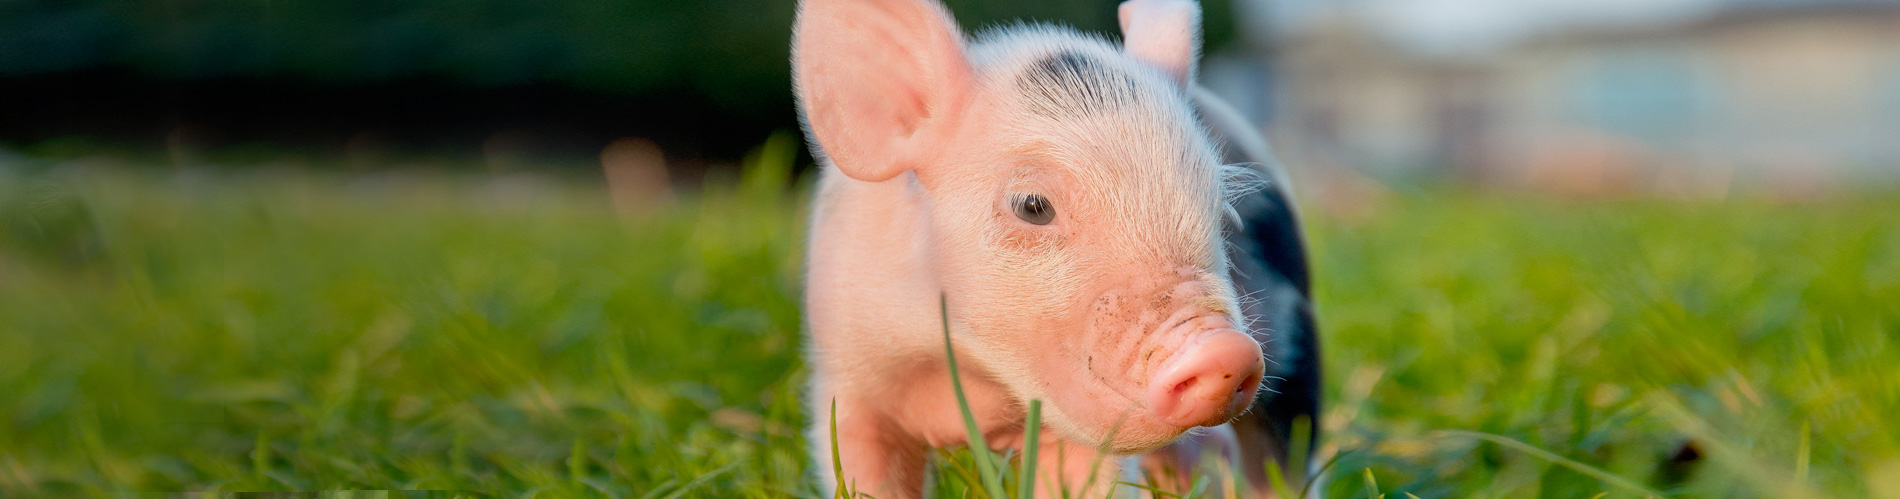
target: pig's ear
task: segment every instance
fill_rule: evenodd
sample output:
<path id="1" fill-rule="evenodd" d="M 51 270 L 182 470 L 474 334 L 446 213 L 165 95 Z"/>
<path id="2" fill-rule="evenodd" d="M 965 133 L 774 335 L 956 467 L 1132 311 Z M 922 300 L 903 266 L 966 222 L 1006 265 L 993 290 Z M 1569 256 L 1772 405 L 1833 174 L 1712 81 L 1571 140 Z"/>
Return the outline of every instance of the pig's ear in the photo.
<path id="1" fill-rule="evenodd" d="M 1124 50 L 1129 54 L 1160 69 L 1184 87 L 1193 80 L 1200 43 L 1201 28 L 1200 7 L 1192 0 L 1129 0 L 1119 6 L 1120 26 L 1124 36 Z"/>
<path id="2" fill-rule="evenodd" d="M 974 84 L 973 72 L 963 50 L 960 30 L 937 0 L 805 0 L 800 3 L 794 34 L 793 66 L 796 91 L 805 125 L 832 163 L 848 176 L 865 181 L 884 181 L 913 168 L 937 154 L 946 124 L 952 122 Z"/>

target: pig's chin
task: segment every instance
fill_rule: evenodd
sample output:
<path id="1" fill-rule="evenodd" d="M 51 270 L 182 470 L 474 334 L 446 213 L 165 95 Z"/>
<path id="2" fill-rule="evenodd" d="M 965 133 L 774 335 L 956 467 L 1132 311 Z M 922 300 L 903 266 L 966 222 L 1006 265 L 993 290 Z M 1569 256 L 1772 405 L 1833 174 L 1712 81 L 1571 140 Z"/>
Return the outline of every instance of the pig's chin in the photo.
<path id="1" fill-rule="evenodd" d="M 1142 452 L 1166 445 L 1189 428 L 1164 423 L 1147 407 L 1103 379 L 1071 375 L 1081 370 L 1060 370 L 1041 373 L 1048 382 L 1040 393 L 1017 391 L 1025 399 L 1043 399 L 1044 422 L 1066 439 L 1109 450 L 1119 454 Z M 1133 394 L 1141 391 L 1129 389 Z"/>
<path id="2" fill-rule="evenodd" d="M 1189 429 L 1164 423 L 1139 407 L 1129 407 L 1118 410 L 1107 408 L 1084 408 L 1085 414 L 1074 414 L 1060 406 L 1045 407 L 1046 420 L 1050 426 L 1067 438 L 1105 449 L 1114 454 L 1129 454 L 1145 452 L 1167 445 Z"/>

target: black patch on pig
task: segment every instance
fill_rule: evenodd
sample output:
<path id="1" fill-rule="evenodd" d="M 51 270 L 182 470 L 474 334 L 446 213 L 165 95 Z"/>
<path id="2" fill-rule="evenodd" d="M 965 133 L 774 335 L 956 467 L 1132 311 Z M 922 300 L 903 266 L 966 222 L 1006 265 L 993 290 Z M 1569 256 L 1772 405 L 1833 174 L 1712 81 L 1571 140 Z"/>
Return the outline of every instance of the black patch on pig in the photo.
<path id="1" fill-rule="evenodd" d="M 1249 466 L 1261 466 L 1263 458 L 1278 460 L 1282 469 L 1309 470 L 1309 463 L 1288 463 L 1293 455 L 1311 456 L 1324 436 L 1320 426 L 1322 374 L 1318 336 L 1320 332 L 1312 307 L 1308 259 L 1290 197 L 1276 184 L 1230 201 L 1239 219 L 1223 230 L 1231 266 L 1229 274 L 1241 299 L 1242 316 L 1261 345 L 1268 363 L 1264 384 L 1248 410 L 1233 423 L 1243 459 Z M 1209 131 L 1216 144 L 1223 144 L 1224 163 L 1258 163 L 1272 159 L 1251 157 L 1227 140 L 1231 133 L 1246 130 L 1224 130 L 1214 126 Z M 1290 452 L 1299 435 L 1305 435 L 1306 448 L 1297 453 Z"/>
<path id="2" fill-rule="evenodd" d="M 1133 79 L 1128 75 L 1110 67 L 1089 56 L 1070 51 L 1061 51 L 1049 55 L 1033 63 L 1020 75 L 1017 82 L 1031 111 L 1039 115 L 1057 117 L 1105 112 L 1125 106 L 1135 98 Z"/>

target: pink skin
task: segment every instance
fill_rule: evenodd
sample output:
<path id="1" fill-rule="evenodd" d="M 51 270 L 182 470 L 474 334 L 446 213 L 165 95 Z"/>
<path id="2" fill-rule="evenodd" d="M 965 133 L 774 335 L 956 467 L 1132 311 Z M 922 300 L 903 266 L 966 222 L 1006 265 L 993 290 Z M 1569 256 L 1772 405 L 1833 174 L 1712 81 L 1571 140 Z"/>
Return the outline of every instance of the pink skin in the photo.
<path id="1" fill-rule="evenodd" d="M 1091 490 L 1082 489 L 1102 449 L 1117 456 L 1161 449 L 1192 428 L 1224 425 L 1252 401 L 1264 368 L 1259 345 L 1242 330 L 1220 234 L 1224 205 L 1218 158 L 1192 113 L 1186 91 L 1192 72 L 1198 12 L 1188 1 L 1138 0 L 1123 7 L 1126 50 L 1095 41 L 1030 30 L 967 48 L 952 19 L 932 0 L 804 0 L 795 31 L 794 70 L 802 114 L 824 164 L 812 215 L 806 301 L 816 454 L 823 487 L 832 486 L 829 420 L 835 416 L 846 483 L 884 499 L 919 497 L 928 449 L 967 443 L 943 354 L 938 298 L 945 297 L 965 392 L 985 439 L 997 448 L 1020 446 L 1025 400 L 1042 399 L 1048 438 L 1039 472 L 1048 490 L 1098 494 L 1119 477 L 1116 459 L 1105 459 Z M 1133 103 L 1105 111 L 1074 114 L 1035 113 L 1016 75 L 1053 49 L 1074 51 L 1124 75 Z M 1046 196 L 1056 213 L 1042 226 L 1017 216 L 1015 201 L 1028 194 Z M 1149 455 L 1148 465 L 1186 462 L 1179 447 Z"/>

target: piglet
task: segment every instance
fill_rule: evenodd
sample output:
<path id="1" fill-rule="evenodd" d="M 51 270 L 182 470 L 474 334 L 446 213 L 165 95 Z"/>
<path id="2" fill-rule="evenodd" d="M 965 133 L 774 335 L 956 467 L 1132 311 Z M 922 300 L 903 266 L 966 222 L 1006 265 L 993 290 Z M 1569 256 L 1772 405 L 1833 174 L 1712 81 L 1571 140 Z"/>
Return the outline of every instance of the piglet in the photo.
<path id="1" fill-rule="evenodd" d="M 1287 463 L 1294 427 L 1317 412 L 1318 369 L 1303 250 L 1289 198 L 1257 131 L 1193 83 L 1199 42 L 1199 8 L 1187 0 L 1135 0 L 1121 5 L 1122 44 L 1058 27 L 1028 24 L 993 30 L 968 43 L 950 15 L 936 0 L 802 0 L 795 27 L 793 65 L 798 107 L 821 172 L 811 216 L 805 302 L 814 454 L 821 487 L 832 487 L 833 437 L 846 482 L 881 499 L 921 497 L 930 449 L 967 443 L 944 352 L 939 300 L 943 301 L 965 392 L 985 441 L 1000 448 L 1021 446 L 1027 400 L 1043 400 L 1043 444 L 1037 474 L 1042 497 L 1095 497 L 1142 465 L 1166 487 L 1180 487 L 1211 456 L 1248 475 L 1242 495 L 1265 496 L 1265 460 L 1302 471 L 1306 463 Z"/>

